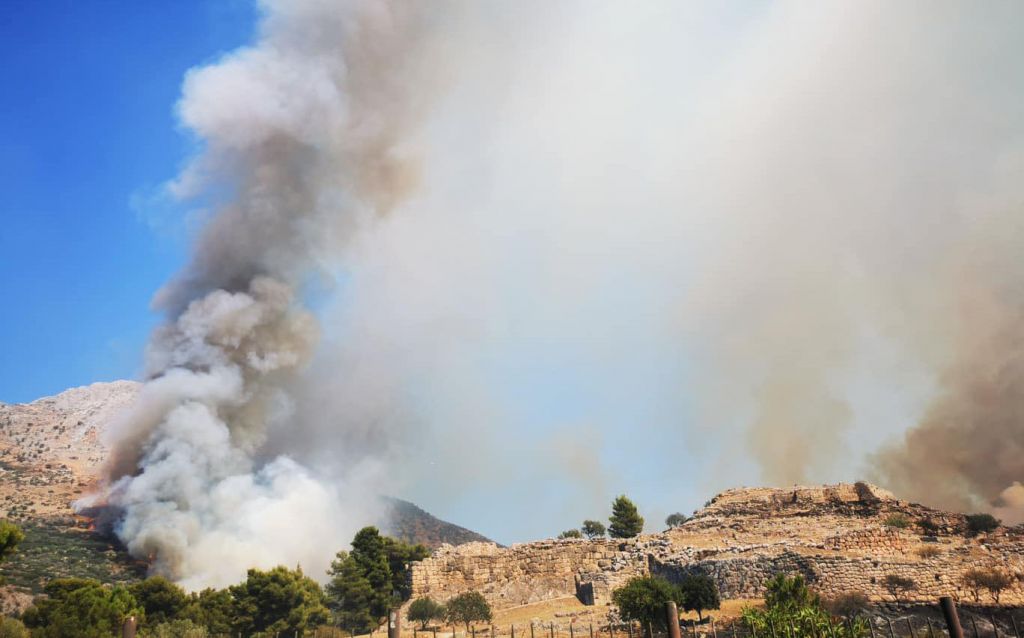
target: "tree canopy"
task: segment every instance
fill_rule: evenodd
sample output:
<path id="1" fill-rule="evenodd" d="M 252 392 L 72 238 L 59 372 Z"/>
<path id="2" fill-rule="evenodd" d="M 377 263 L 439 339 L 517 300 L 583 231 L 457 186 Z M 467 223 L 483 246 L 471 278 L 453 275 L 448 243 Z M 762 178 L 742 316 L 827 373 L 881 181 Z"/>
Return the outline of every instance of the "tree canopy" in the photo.
<path id="1" fill-rule="evenodd" d="M 396 606 L 411 596 L 411 586 L 408 576 L 409 565 L 430 555 L 429 549 L 422 545 L 413 545 L 382 535 L 376 527 L 368 526 L 360 530 L 353 539 L 351 552 L 339 551 L 328 572 L 331 578 L 326 588 L 327 604 L 334 614 L 335 622 L 348 631 L 362 633 L 370 631 Z"/>
<path id="2" fill-rule="evenodd" d="M 702 613 L 706 610 L 720 609 L 720 595 L 715 581 L 706 574 L 693 574 L 685 577 L 679 585 L 681 596 L 680 604 L 685 611 L 696 611 L 699 619 L 703 620 Z"/>
<path id="3" fill-rule="evenodd" d="M 584 521 L 581 530 L 584 536 L 590 539 L 603 538 L 606 534 L 606 526 L 599 521 L 589 519 Z"/>
<path id="4" fill-rule="evenodd" d="M 612 514 L 609 519 L 610 523 L 608 530 L 609 535 L 614 538 L 630 538 L 638 535 L 643 531 L 644 520 L 640 515 L 635 504 L 623 494 L 614 500 L 612 507 Z"/>
<path id="5" fill-rule="evenodd" d="M 439 603 L 428 597 L 422 597 L 413 601 L 410 605 L 407 613 L 409 620 L 421 623 L 421 628 L 426 630 L 428 623 L 434 620 L 440 620 L 446 617 L 446 607 Z"/>
<path id="6" fill-rule="evenodd" d="M 579 539 L 583 537 L 581 531 L 577 529 L 570 529 L 560 533 L 557 539 Z"/>
<path id="7" fill-rule="evenodd" d="M 448 601 L 446 607 L 448 620 L 453 623 L 464 623 L 468 631 L 472 622 L 489 622 L 492 617 L 491 609 L 485 598 L 479 592 L 469 591 L 456 596 Z"/>
<path id="8" fill-rule="evenodd" d="M 665 612 L 665 603 L 671 601 L 682 604 L 682 595 L 679 589 L 660 576 L 633 577 L 623 586 L 613 591 L 612 600 L 619 610 L 620 615 L 624 620 L 640 622 L 650 636 L 652 626 L 663 628 L 667 627 Z"/>
<path id="9" fill-rule="evenodd" d="M 36 638 L 107 638 L 120 630 L 124 620 L 133 615 L 141 619 L 145 615 L 127 588 L 119 586 L 108 587 L 95 580 L 78 578 L 64 578 L 51 581 L 43 588 L 48 597 L 39 600 L 25 612 L 23 619 Z"/>
<path id="10" fill-rule="evenodd" d="M 182 588 L 161 576 L 153 576 L 129 586 L 129 591 L 139 605 L 143 608 L 147 623 L 154 625 L 168 622 L 178 617 L 189 603 L 189 598 Z"/>
<path id="11" fill-rule="evenodd" d="M 279 566 L 267 571 L 250 568 L 245 581 L 229 588 L 235 604 L 234 630 L 249 634 L 260 632 L 288 632 L 301 634 L 306 631 L 329 621 L 329 612 L 325 606 L 323 593 L 319 585 L 309 577 L 305 576 L 299 567 L 293 570 Z"/>
<path id="12" fill-rule="evenodd" d="M 665 519 L 666 526 L 670 528 L 674 528 L 679 526 L 686 522 L 688 519 L 686 515 L 678 512 L 671 514 Z"/>

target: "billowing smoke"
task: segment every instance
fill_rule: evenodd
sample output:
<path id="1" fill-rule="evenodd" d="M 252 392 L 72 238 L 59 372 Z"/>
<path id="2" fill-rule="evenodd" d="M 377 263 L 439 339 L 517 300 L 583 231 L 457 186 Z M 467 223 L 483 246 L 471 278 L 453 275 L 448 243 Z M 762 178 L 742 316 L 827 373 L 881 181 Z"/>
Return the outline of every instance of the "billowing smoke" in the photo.
<path id="1" fill-rule="evenodd" d="M 103 498 L 119 515 L 115 531 L 134 555 L 151 559 L 154 570 L 194 587 L 235 583 L 248 567 L 299 563 L 317 578 L 357 527 L 374 519 L 374 495 L 365 489 L 384 450 L 364 450 L 364 461 L 340 464 L 327 482 L 286 455 L 268 457 L 264 449 L 270 433 L 295 431 L 295 404 L 289 389 L 306 370 L 319 338 L 317 321 L 303 306 L 304 282 L 330 268 L 332 256 L 361 225 L 392 212 L 415 183 L 416 163 L 410 158 L 415 108 L 427 92 L 414 67 L 418 17 L 409 5 L 384 2 L 266 1 L 257 43 L 187 75 L 179 108 L 181 120 L 198 137 L 203 149 L 172 187 L 180 197 L 201 202 L 209 212 L 188 267 L 158 294 L 154 305 L 169 318 L 149 342 L 147 380 L 137 404 L 109 432 L 114 452 Z"/>
<path id="2" fill-rule="evenodd" d="M 600 514 L 615 493 L 673 512 L 736 484 L 848 480 L 866 472 L 897 492 L 927 503 L 1017 516 L 1024 498 L 1021 313 L 1024 308 L 1024 119 L 1024 7 L 1008 4 L 777 3 L 742 6 L 578 1 L 432 4 L 428 19 L 402 4 L 268 1 L 258 43 L 188 75 L 180 112 L 205 148 L 174 185 L 179 194 L 198 198 L 209 213 L 191 265 L 157 297 L 170 319 L 151 344 L 151 377 L 141 401 L 118 430 L 109 501 L 124 511 L 120 532 L 135 553 L 154 556 L 160 569 L 193 584 L 226 583 L 250 563 L 297 562 L 315 572 L 367 511 L 364 495 L 380 488 L 385 462 L 403 497 L 503 541 L 541 537 Z M 313 297 L 322 335 L 301 303 Z M 285 529 L 284 520 L 303 520 L 301 537 Z"/>
<path id="3" fill-rule="evenodd" d="M 892 3 L 778 3 L 754 7 L 570 2 L 551 4 L 479 8 L 465 20 L 479 36 L 430 124 L 423 194 L 413 214 L 377 227 L 360 247 L 342 321 L 353 336 L 350 360 L 388 362 L 361 389 L 403 388 L 402 401 L 423 423 L 422 457 L 436 465 L 410 463 L 422 504 L 443 503 L 470 525 L 481 502 L 502 502 L 478 520 L 517 538 L 537 537 L 596 513 L 618 488 L 645 503 L 698 503 L 714 490 L 744 484 L 849 480 L 867 475 L 912 498 L 943 507 L 1009 508 L 1024 477 L 1017 354 L 1022 292 L 1024 113 L 1024 16 L 1019 6 Z M 572 471 L 578 460 L 552 456 L 552 440 L 580 445 L 597 482 Z"/>

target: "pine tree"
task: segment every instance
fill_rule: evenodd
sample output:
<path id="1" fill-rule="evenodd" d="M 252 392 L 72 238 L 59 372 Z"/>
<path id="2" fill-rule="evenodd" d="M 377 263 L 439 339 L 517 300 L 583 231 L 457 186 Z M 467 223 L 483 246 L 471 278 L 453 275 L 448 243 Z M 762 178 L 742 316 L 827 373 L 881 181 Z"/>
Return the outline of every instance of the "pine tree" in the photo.
<path id="1" fill-rule="evenodd" d="M 326 588 L 328 605 L 334 615 L 335 621 L 339 626 L 353 634 L 367 633 L 374 628 L 377 619 L 370 613 L 371 605 L 375 597 L 373 589 L 356 560 L 348 552 L 340 551 L 336 556 L 328 573 L 332 577 Z"/>
<path id="2" fill-rule="evenodd" d="M 372 591 L 372 595 L 369 602 L 369 612 L 375 618 L 379 619 L 387 616 L 394 603 L 393 581 L 384 539 L 376 527 L 368 526 L 360 530 L 353 539 L 351 557 L 359 567 L 362 575 L 368 583 Z"/>
<path id="3" fill-rule="evenodd" d="M 643 531 L 644 519 L 640 516 L 636 505 L 624 495 L 620 495 L 612 504 L 612 514 L 609 519 L 610 523 L 608 530 L 609 535 L 614 538 L 630 538 L 638 535 Z"/>

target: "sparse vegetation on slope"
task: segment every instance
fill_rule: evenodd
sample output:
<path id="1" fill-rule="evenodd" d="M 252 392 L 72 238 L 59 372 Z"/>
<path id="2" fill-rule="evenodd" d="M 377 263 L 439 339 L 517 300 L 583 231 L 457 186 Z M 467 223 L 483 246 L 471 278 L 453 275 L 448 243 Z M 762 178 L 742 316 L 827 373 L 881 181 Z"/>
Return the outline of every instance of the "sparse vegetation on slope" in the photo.
<path id="1" fill-rule="evenodd" d="M 0 574 L 7 578 L 7 583 L 39 594 L 48 580 L 56 578 L 74 577 L 95 579 L 105 583 L 127 583 L 145 577 L 145 565 L 129 556 L 115 540 L 92 531 L 67 527 L 54 521 L 37 521 L 24 524 L 24 538 L 17 551 L 6 561 L 0 565 Z"/>

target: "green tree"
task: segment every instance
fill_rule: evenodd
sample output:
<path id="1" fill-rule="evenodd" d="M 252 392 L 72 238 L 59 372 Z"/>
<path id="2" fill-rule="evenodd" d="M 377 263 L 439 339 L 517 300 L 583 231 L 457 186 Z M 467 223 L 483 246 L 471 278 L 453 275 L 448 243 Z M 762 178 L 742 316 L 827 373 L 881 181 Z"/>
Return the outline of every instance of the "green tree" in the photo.
<path id="1" fill-rule="evenodd" d="M 626 584 L 612 592 L 612 601 L 618 607 L 620 616 L 625 620 L 638 622 L 644 627 L 647 636 L 653 635 L 653 627 L 666 628 L 665 604 L 670 600 L 682 605 L 682 592 L 662 577 L 633 577 Z"/>
<path id="2" fill-rule="evenodd" d="M 48 597 L 39 600 L 25 612 L 23 619 L 26 625 L 32 629 L 34 638 L 107 638 L 120 630 L 124 620 L 133 615 L 142 620 L 143 612 L 127 589 L 121 586 L 107 587 L 92 579 L 68 578 L 52 580 L 43 588 Z"/>
<path id="3" fill-rule="evenodd" d="M 28 630 L 22 622 L 16 619 L 7 617 L 0 617 L 0 638 L 29 638 L 30 635 Z"/>
<path id="4" fill-rule="evenodd" d="M 581 530 L 584 536 L 591 540 L 599 538 L 603 538 L 606 534 L 606 527 L 599 521 L 589 519 L 584 521 Z"/>
<path id="5" fill-rule="evenodd" d="M 430 549 L 420 544 L 412 545 L 380 534 L 376 527 L 368 526 L 360 530 L 353 539 L 351 552 L 339 551 L 328 573 L 331 579 L 326 589 L 328 605 L 334 614 L 335 623 L 352 632 L 366 632 L 378 624 L 391 610 L 411 595 L 411 582 L 409 578 L 409 570 L 412 563 L 422 560 L 430 555 Z"/>
<path id="6" fill-rule="evenodd" d="M 378 620 L 386 617 L 392 607 L 394 602 L 392 577 L 385 540 L 376 527 L 368 526 L 360 530 L 353 539 L 350 555 L 369 584 L 372 591 L 369 610 L 371 615 Z"/>
<path id="7" fill-rule="evenodd" d="M 391 576 L 391 589 L 388 593 L 396 596 L 395 604 L 408 600 L 411 595 L 411 580 L 408 575 L 412 563 L 420 561 L 430 556 L 430 549 L 421 544 L 410 544 L 387 536 L 383 536 L 384 550 L 388 563 Z"/>
<path id="8" fill-rule="evenodd" d="M 421 629 L 427 629 L 428 623 L 433 620 L 440 620 L 444 618 L 446 614 L 446 610 L 445 606 L 428 597 L 423 597 L 417 599 L 410 604 L 408 611 L 408 619 L 415 622 L 421 622 Z"/>
<path id="9" fill-rule="evenodd" d="M 181 613 L 181 617 L 205 628 L 212 635 L 230 634 L 233 625 L 235 612 L 233 599 L 230 591 L 207 588 L 200 592 L 191 594 L 187 605 Z"/>
<path id="10" fill-rule="evenodd" d="M 640 515 L 635 504 L 623 494 L 614 500 L 608 530 L 610 536 L 614 538 L 628 538 L 638 536 L 643 530 L 644 520 Z"/>
<path id="11" fill-rule="evenodd" d="M 686 515 L 678 512 L 671 514 L 665 519 L 666 526 L 670 528 L 674 528 L 679 526 L 686 522 L 688 519 Z"/>
<path id="12" fill-rule="evenodd" d="M 580 530 L 576 529 L 570 529 L 560 533 L 557 539 L 579 539 L 583 536 Z"/>
<path id="13" fill-rule="evenodd" d="M 489 605 L 486 600 L 479 592 L 469 591 L 458 595 L 449 600 L 446 606 L 446 614 L 450 623 L 464 623 L 468 632 L 471 622 L 489 622 L 492 618 L 492 613 Z"/>
<path id="14" fill-rule="evenodd" d="M 684 610 L 697 612 L 699 621 L 703 621 L 702 612 L 706 610 L 716 610 L 720 608 L 720 595 L 715 581 L 706 574 L 693 574 L 685 577 L 679 585 L 682 600 L 681 605 Z"/>
<path id="15" fill-rule="evenodd" d="M 292 571 L 282 565 L 267 571 L 250 569 L 244 582 L 229 588 L 235 603 L 235 630 L 248 634 L 260 632 L 287 632 L 301 637 L 306 630 L 312 629 L 328 621 L 329 613 L 324 604 L 324 595 L 319 585 L 304 574 L 299 567 Z"/>
<path id="16" fill-rule="evenodd" d="M 1001 521 L 990 514 L 984 513 L 979 513 L 966 516 L 966 522 L 968 535 L 974 536 L 980 533 L 990 532 L 1001 526 Z"/>
<path id="17" fill-rule="evenodd" d="M 153 576 L 129 586 L 129 591 L 144 611 L 147 624 L 151 626 L 172 621 L 179 616 L 189 603 L 189 598 L 182 588 L 161 576 Z"/>
<path id="18" fill-rule="evenodd" d="M 24 539 L 24 534 L 21 529 L 12 523 L 5 521 L 0 521 L 0 563 L 16 550 L 17 545 Z"/>
<path id="19" fill-rule="evenodd" d="M 375 617 L 370 611 L 374 600 L 375 594 L 361 567 L 348 552 L 339 551 L 328 572 L 331 578 L 326 587 L 328 605 L 333 613 L 335 623 L 339 626 L 353 634 L 367 633 L 376 626 L 379 617 Z"/>

